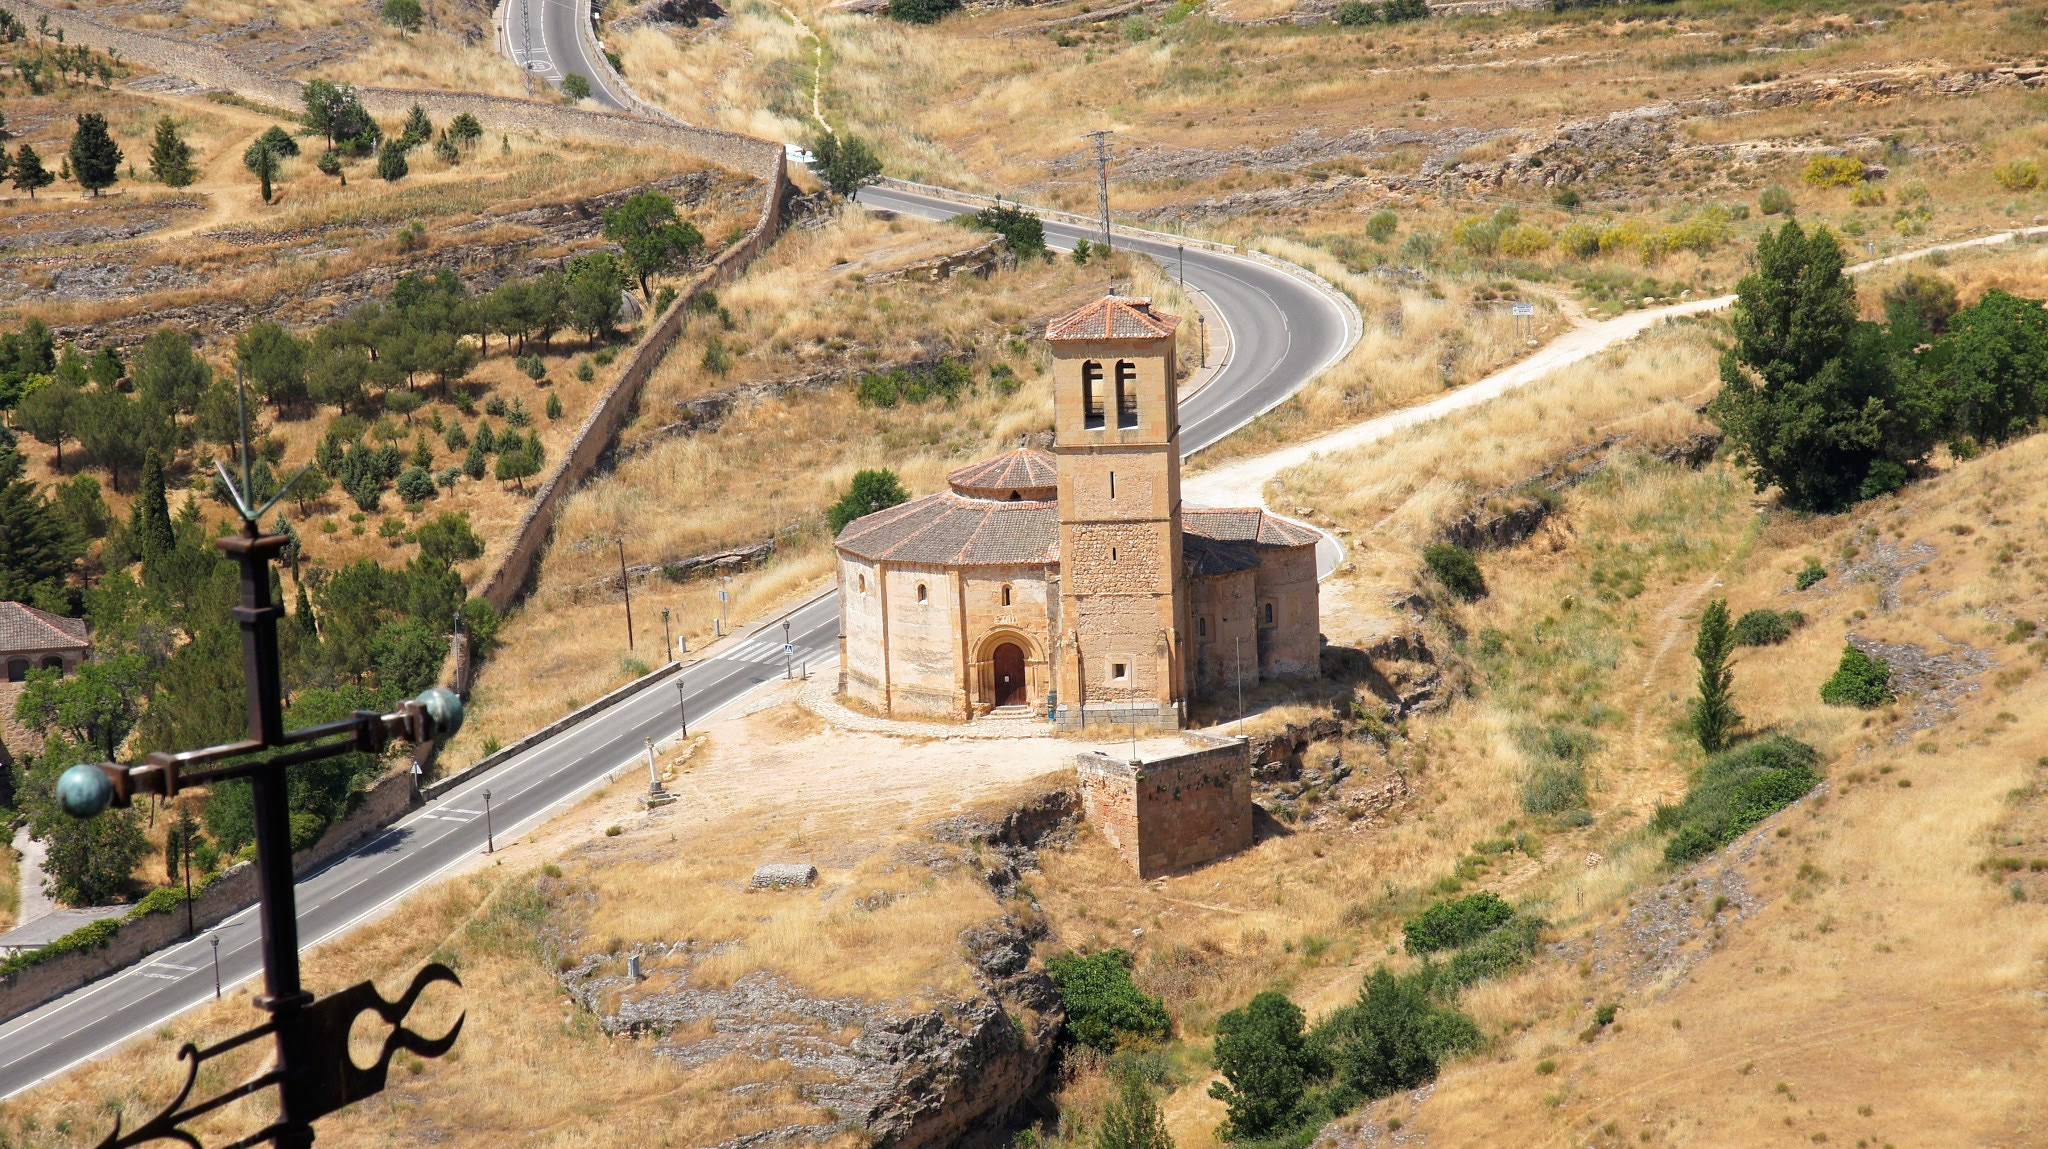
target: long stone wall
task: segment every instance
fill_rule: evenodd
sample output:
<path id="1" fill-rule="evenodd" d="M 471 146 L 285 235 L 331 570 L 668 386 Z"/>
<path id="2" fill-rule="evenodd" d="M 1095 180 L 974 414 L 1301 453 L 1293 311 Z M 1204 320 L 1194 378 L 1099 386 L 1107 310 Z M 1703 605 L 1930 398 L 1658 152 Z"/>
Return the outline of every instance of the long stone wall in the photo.
<path id="1" fill-rule="evenodd" d="M 13 1018 L 129 965 L 145 955 L 187 937 L 187 915 L 180 907 L 169 912 L 152 914 L 124 922 L 104 948 L 67 953 L 0 979 L 0 1023 Z M 294 871 L 301 876 L 328 863 L 377 834 L 420 802 L 410 772 L 385 775 L 370 787 L 357 811 L 331 826 L 318 843 L 294 856 Z M 205 930 L 256 902 L 258 895 L 257 869 L 252 863 L 242 862 L 221 873 L 193 902 L 193 919 L 198 929 Z"/>

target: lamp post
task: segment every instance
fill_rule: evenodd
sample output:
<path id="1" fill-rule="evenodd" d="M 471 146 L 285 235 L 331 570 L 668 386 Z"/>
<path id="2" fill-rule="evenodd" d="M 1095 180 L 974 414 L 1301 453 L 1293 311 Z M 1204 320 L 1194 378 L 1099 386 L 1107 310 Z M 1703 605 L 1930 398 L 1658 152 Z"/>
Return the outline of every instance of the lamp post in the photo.
<path id="1" fill-rule="evenodd" d="M 794 676 L 793 669 L 793 646 L 790 640 L 790 620 L 785 618 L 782 623 L 785 634 L 784 650 L 786 663 L 786 680 L 793 680 Z"/>
<path id="2" fill-rule="evenodd" d="M 674 644 L 670 629 L 670 608 L 664 606 L 661 611 L 661 616 L 664 628 L 664 647 L 667 654 L 667 662 L 674 663 Z"/>
<path id="3" fill-rule="evenodd" d="M 222 989 L 219 962 L 219 950 L 220 940 L 216 932 L 209 937 L 212 949 L 213 972 L 214 976 L 216 1001 L 222 997 Z"/>
<path id="4" fill-rule="evenodd" d="M 1185 248 L 1184 243 L 1176 243 L 1178 262 L 1178 274 L 1179 284 L 1183 289 L 1185 286 L 1185 260 L 1184 256 Z"/>
<path id="5" fill-rule="evenodd" d="M 494 854 L 494 836 L 492 825 L 490 804 L 492 797 L 490 789 L 486 789 L 481 793 L 484 801 L 487 833 L 487 854 Z"/>
<path id="6" fill-rule="evenodd" d="M 1206 354 L 1207 350 L 1206 329 L 1206 317 L 1198 311 L 1197 315 L 1200 347 L 1200 366 L 1206 369 Z"/>
<path id="7" fill-rule="evenodd" d="M 680 737 L 688 739 L 687 719 L 687 698 L 682 674 L 679 670 L 676 683 L 681 719 Z"/>

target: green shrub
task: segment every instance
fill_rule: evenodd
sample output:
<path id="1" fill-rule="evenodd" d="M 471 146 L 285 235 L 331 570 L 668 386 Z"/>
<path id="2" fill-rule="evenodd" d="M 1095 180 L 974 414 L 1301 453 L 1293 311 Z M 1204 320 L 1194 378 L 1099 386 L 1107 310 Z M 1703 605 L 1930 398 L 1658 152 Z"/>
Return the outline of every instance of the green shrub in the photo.
<path id="1" fill-rule="evenodd" d="M 1099 1050 L 1112 1051 L 1128 1037 L 1165 1037 L 1172 1026 L 1161 999 L 1142 993 L 1130 979 L 1131 955 L 1125 950 L 1114 948 L 1087 955 L 1071 953 L 1050 959 L 1046 965 L 1066 1011 L 1066 1028 L 1077 1042 Z"/>
<path id="2" fill-rule="evenodd" d="M 2040 171 L 2038 163 L 2033 158 L 2021 158 L 1996 165 L 1993 170 L 1994 178 L 2000 187 L 2008 191 L 2030 191 L 2040 184 Z"/>
<path id="3" fill-rule="evenodd" d="M 1340 26 L 1352 27 L 1372 24 L 1379 21 L 1379 5 L 1361 0 L 1343 0 L 1336 10 L 1335 21 Z"/>
<path id="4" fill-rule="evenodd" d="M 48 945 L 36 950 L 21 953 L 0 962 L 0 977 L 4 977 L 65 954 L 106 947 L 121 927 L 122 918 L 107 918 L 86 924 L 63 935 Z"/>
<path id="5" fill-rule="evenodd" d="M 1774 735 L 1713 755 L 1701 769 L 1684 799 L 1677 806 L 1660 806 L 1652 823 L 1654 829 L 1674 834 L 1666 846 L 1665 860 L 1679 865 L 1721 847 L 1807 793 L 1818 781 L 1818 755 L 1812 747 L 1784 735 Z"/>
<path id="6" fill-rule="evenodd" d="M 1741 646 L 1769 646 L 1783 642 L 1805 621 L 1802 613 L 1795 610 L 1780 611 L 1761 607 L 1747 612 L 1736 623 L 1733 630 L 1734 641 Z"/>
<path id="7" fill-rule="evenodd" d="M 1792 213 L 1793 204 L 1789 191 L 1781 186 L 1771 185 L 1763 189 L 1759 197 L 1759 208 L 1762 215 L 1788 215 Z"/>
<path id="8" fill-rule="evenodd" d="M 902 403 L 920 403 L 935 399 L 953 400 L 972 383 L 972 376 L 968 367 L 954 360 L 942 360 L 933 364 L 891 369 L 883 372 L 864 374 L 857 379 L 855 390 L 857 401 L 866 406 L 889 408 Z"/>
<path id="9" fill-rule="evenodd" d="M 1310 1033 L 1308 1053 L 1329 1073 L 1331 1086 L 1319 1116 L 1334 1117 L 1358 1102 L 1421 1086 L 1436 1077 L 1442 1061 L 1481 1043 L 1477 1026 L 1459 1010 L 1431 999 L 1429 970 L 1398 978 L 1381 966 L 1365 979 L 1357 1001 L 1332 1013 Z"/>
<path id="10" fill-rule="evenodd" d="M 589 81 L 586 77 L 578 73 L 569 73 L 562 79 L 561 90 L 565 96 L 572 100 L 581 100 L 587 98 L 591 95 L 591 89 Z"/>
<path id="11" fill-rule="evenodd" d="M 1524 811 L 1534 814 L 1557 814 L 1586 807 L 1587 797 L 1583 766 L 1575 762 L 1539 763 L 1524 782 L 1521 798 Z"/>
<path id="12" fill-rule="evenodd" d="M 1426 549 L 1423 556 L 1425 564 L 1443 586 L 1457 597 L 1466 601 L 1473 601 L 1486 595 L 1488 587 L 1472 553 L 1464 548 L 1450 543 L 1439 543 Z"/>
<path id="13" fill-rule="evenodd" d="M 998 203 L 972 214 L 958 217 L 958 221 L 976 229 L 991 232 L 1004 237 L 1011 251 L 1019 258 L 1051 258 L 1045 245 L 1042 219 L 1036 215 L 1017 208 Z"/>
<path id="14" fill-rule="evenodd" d="M 289 823 L 291 847 L 294 852 L 305 850 L 317 843 L 325 831 L 327 822 L 317 814 L 305 811 L 291 813 Z"/>
<path id="15" fill-rule="evenodd" d="M 1825 188 L 1853 186 L 1862 182 L 1865 176 L 1865 166 L 1862 161 L 1853 157 L 1826 155 L 1814 155 L 1809 158 L 1802 172 L 1802 180 L 1810 186 Z"/>
<path id="16" fill-rule="evenodd" d="M 1882 658 L 1870 655 L 1851 646 L 1845 646 L 1837 669 L 1820 690 L 1821 701 L 1830 705 L 1851 706 L 1867 709 L 1890 703 L 1895 696 L 1889 685 L 1892 670 Z"/>
<path id="17" fill-rule="evenodd" d="M 887 12 L 891 18 L 908 23 L 934 24 L 947 14 L 960 8 L 960 0 L 889 0 Z"/>
<path id="18" fill-rule="evenodd" d="M 1538 917 L 1524 914 L 1514 916 L 1499 927 L 1460 947 L 1444 965 L 1434 969 L 1431 982 L 1434 993 L 1449 1001 L 1459 991 L 1482 980 L 1503 977 L 1524 965 L 1536 954 L 1544 922 Z"/>
<path id="19" fill-rule="evenodd" d="M 1267 991 L 1256 995 L 1246 1006 L 1225 1013 L 1218 1021 L 1213 1051 L 1214 1063 L 1224 1079 L 1210 1084 L 1209 1095 L 1226 1103 L 1228 1117 L 1221 1132 L 1227 1140 L 1240 1141 L 1286 1131 L 1310 1117 L 1304 1106 L 1307 1082 L 1321 1067 L 1305 1036 L 1303 1012 L 1281 992 Z"/>
<path id="20" fill-rule="evenodd" d="M 1802 591 L 1827 577 L 1826 569 L 1817 559 L 1809 557 L 1802 568 L 1795 574 L 1795 588 Z"/>
<path id="21" fill-rule="evenodd" d="M 864 469 L 856 474 L 847 492 L 827 510 L 828 525 L 835 538 L 852 520 L 906 502 L 908 495 L 895 472 L 885 469 Z"/>
<path id="22" fill-rule="evenodd" d="M 1418 955 L 1462 946 L 1507 923 L 1514 915 L 1513 908 L 1492 892 L 1480 892 L 1458 899 L 1437 903 L 1403 925 L 1406 952 Z"/>
<path id="23" fill-rule="evenodd" d="M 1365 235 L 1376 242 L 1385 242 L 1394 235 L 1398 227 L 1398 218 L 1392 210 L 1381 209 L 1369 216 L 1364 225 Z"/>

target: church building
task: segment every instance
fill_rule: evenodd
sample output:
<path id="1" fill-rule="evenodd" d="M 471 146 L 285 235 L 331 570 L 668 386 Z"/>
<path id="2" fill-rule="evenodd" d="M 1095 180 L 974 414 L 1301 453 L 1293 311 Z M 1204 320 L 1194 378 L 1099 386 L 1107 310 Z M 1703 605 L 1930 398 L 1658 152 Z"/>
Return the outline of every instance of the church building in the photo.
<path id="1" fill-rule="evenodd" d="M 1315 530 L 1258 509 L 1183 508 L 1175 338 L 1179 318 L 1154 310 L 1146 299 L 1111 295 L 1049 324 L 1055 388 L 1054 450 L 1017 449 L 952 472 L 946 490 L 853 520 L 837 537 L 842 689 L 850 698 L 884 714 L 968 719 L 995 711 L 1043 714 L 1065 728 L 1109 723 L 1178 730 L 1191 698 L 1277 677 L 1315 676 L 1321 667 Z"/>

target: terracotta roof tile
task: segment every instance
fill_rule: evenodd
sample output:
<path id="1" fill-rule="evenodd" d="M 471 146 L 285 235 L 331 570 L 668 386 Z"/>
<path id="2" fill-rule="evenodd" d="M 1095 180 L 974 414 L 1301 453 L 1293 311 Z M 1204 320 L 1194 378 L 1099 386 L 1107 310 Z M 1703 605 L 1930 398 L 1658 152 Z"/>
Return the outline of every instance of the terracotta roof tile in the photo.
<path id="1" fill-rule="evenodd" d="M 1019 448 L 951 472 L 947 477 L 948 485 L 958 493 L 972 498 L 1010 500 L 1013 496 L 1028 501 L 1041 501 L 1057 498 L 1057 462 L 1049 452 L 1031 448 Z"/>
<path id="2" fill-rule="evenodd" d="M 853 520 L 842 530 L 836 545 L 845 552 L 868 560 L 956 566 L 1050 564 L 1058 562 L 1058 515 L 1056 502 L 1041 500 L 999 501 L 969 498 L 948 490 Z"/>
<path id="3" fill-rule="evenodd" d="M 86 621 L 55 615 L 18 602 L 0 601 L 0 652 L 34 651 L 89 648 Z"/>
<path id="4" fill-rule="evenodd" d="M 1272 514 L 1260 508 L 1183 508 L 1182 516 L 1184 535 L 1197 535 L 1217 541 L 1248 542 L 1263 546 L 1289 547 L 1314 544 L 1320 540 L 1320 533 L 1307 526 Z"/>
<path id="5" fill-rule="evenodd" d="M 1150 339 L 1171 334 L 1180 322 L 1179 317 L 1153 310 L 1149 299 L 1110 295 L 1050 322 L 1044 336 L 1050 340 Z"/>

